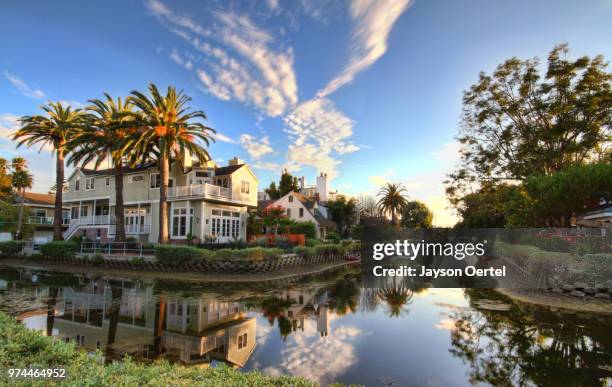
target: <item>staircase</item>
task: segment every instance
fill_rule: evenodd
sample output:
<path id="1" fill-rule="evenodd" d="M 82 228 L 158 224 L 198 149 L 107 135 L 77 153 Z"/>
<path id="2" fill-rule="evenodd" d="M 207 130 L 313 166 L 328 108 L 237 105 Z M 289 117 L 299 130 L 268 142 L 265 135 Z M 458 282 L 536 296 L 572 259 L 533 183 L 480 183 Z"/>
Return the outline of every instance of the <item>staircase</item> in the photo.
<path id="1" fill-rule="evenodd" d="M 63 236 L 64 240 L 67 240 L 74 235 L 74 233 L 78 230 L 81 225 L 78 223 L 70 223 L 68 228 L 67 230 L 63 232 Z"/>

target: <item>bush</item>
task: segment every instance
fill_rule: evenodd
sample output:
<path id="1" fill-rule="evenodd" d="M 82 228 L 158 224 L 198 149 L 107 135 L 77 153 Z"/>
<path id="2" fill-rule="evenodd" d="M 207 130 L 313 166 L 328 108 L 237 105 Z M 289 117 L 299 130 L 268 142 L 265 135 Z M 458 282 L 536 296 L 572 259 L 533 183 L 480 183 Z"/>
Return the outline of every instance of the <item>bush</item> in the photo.
<path id="1" fill-rule="evenodd" d="M 534 246 L 546 251 L 561 252 L 572 252 L 573 246 L 568 241 L 563 238 L 554 236 L 552 237 L 545 237 L 537 235 L 529 235 L 524 235 L 518 239 L 518 243 L 526 245 Z"/>
<path id="2" fill-rule="evenodd" d="M 274 239 L 274 243 L 275 247 L 286 250 L 288 250 L 292 248 L 291 244 L 288 238 L 286 237 L 279 236 Z"/>
<path id="3" fill-rule="evenodd" d="M 164 245 L 156 245 L 154 252 L 157 261 L 162 264 L 179 265 L 194 262 L 200 259 L 205 259 L 208 255 L 208 250 L 201 249 L 196 247 L 186 246 Z"/>
<path id="4" fill-rule="evenodd" d="M 344 253 L 344 247 L 338 244 L 323 244 L 314 247 L 316 255 L 340 255 Z"/>
<path id="5" fill-rule="evenodd" d="M 307 239 L 316 238 L 316 226 L 313 222 L 307 221 L 309 222 L 297 222 L 290 227 L 290 233 L 295 234 L 304 234 Z"/>
<path id="6" fill-rule="evenodd" d="M 52 382 L 42 379 L 36 382 L 29 379 L 9 379 L 6 370 L 0 376 L 0 385 L 45 385 L 72 386 L 119 385 L 123 386 L 136 385 L 216 386 L 229 385 L 238 385 L 242 386 L 255 385 L 263 387 L 272 386 L 293 386 L 297 387 L 314 386 L 317 384 L 301 378 L 286 376 L 277 377 L 267 376 L 257 372 L 241 372 L 225 366 L 202 369 L 197 367 L 185 367 L 178 364 L 171 364 L 166 361 L 159 361 L 152 364 L 135 363 L 126 357 L 123 361 L 104 362 L 104 357 L 101 351 L 92 354 L 78 350 L 76 345 L 45 336 L 38 331 L 27 328 L 4 313 L 0 313 L 0 363 L 5 369 L 14 368 L 51 368 L 58 365 L 66 367 L 66 378 Z"/>
<path id="7" fill-rule="evenodd" d="M 605 246 L 604 242 L 602 238 L 588 237 L 579 239 L 574 247 L 574 251 L 576 254 L 581 256 L 589 254 L 596 254 L 601 253 L 605 250 Z"/>
<path id="8" fill-rule="evenodd" d="M 34 253 L 29 256 L 29 259 L 36 260 L 42 259 L 43 257 L 43 255 L 39 253 Z"/>
<path id="9" fill-rule="evenodd" d="M 81 235 L 73 235 L 69 240 L 70 242 L 74 242 L 77 246 L 80 246 L 84 240 L 84 237 Z"/>
<path id="10" fill-rule="evenodd" d="M 302 246 L 297 246 L 293 248 L 293 252 L 299 256 L 304 257 L 306 258 L 311 257 L 316 255 L 316 250 L 314 247 Z"/>
<path id="11" fill-rule="evenodd" d="M 329 231 L 326 236 L 326 239 L 333 242 L 334 243 L 339 243 L 341 239 L 340 236 L 337 232 L 333 231 Z"/>
<path id="12" fill-rule="evenodd" d="M 23 242 L 21 241 L 6 241 L 4 242 L 0 242 L 0 257 L 10 257 L 18 255 L 21 251 L 23 247 Z"/>
<path id="13" fill-rule="evenodd" d="M 318 239 L 306 239 L 306 246 L 311 247 L 313 247 L 321 244 L 322 242 Z"/>
<path id="14" fill-rule="evenodd" d="M 89 259 L 90 262 L 95 265 L 100 265 L 104 264 L 105 260 L 103 256 L 102 255 L 98 253 L 91 257 Z"/>
<path id="15" fill-rule="evenodd" d="M 73 258 L 78 248 L 77 243 L 70 241 L 53 241 L 42 245 L 41 244 L 40 251 L 44 258 L 50 259 Z"/>

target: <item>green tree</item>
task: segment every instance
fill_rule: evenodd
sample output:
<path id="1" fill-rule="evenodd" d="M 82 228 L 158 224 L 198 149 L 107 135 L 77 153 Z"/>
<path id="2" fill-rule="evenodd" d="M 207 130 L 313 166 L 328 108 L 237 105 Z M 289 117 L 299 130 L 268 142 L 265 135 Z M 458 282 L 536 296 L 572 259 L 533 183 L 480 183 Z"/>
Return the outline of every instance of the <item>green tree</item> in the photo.
<path id="1" fill-rule="evenodd" d="M 98 169 L 101 164 L 110 159 L 113 165 L 115 188 L 115 216 L 116 226 L 115 241 L 126 241 L 124 219 L 123 180 L 123 157 L 128 155 L 128 150 L 124 147 L 126 142 L 136 131 L 132 104 L 125 102 L 120 98 L 114 100 L 109 94 L 105 93 L 105 100 L 93 99 L 89 101 L 91 105 L 86 108 L 87 112 L 85 129 L 68 144 L 68 148 L 71 149 L 71 155 L 68 160 L 68 164 L 85 166 L 93 163 L 94 169 Z"/>
<path id="2" fill-rule="evenodd" d="M 610 129 L 612 118 L 612 74 L 606 70 L 607 64 L 602 56 L 591 58 L 586 56 L 573 60 L 566 59 L 569 51 L 568 45 L 558 45 L 548 55 L 548 67 L 545 74 L 539 74 L 539 59 L 523 60 L 512 58 L 499 65 L 492 75 L 481 73 L 478 82 L 465 92 L 463 102 L 462 130 L 458 138 L 463 147 L 459 168 L 450 175 L 447 184 L 447 195 L 454 206 L 466 192 L 484 181 L 523 180 L 532 174 L 549 175 L 572 165 L 592 160 L 610 160 L 610 149 L 603 145 L 611 140 Z"/>
<path id="3" fill-rule="evenodd" d="M 79 109 L 72 110 L 70 106 L 64 107 L 61 102 L 54 103 L 52 102 L 41 107 L 46 115 L 25 116 L 21 118 L 22 127 L 13 134 L 13 139 L 18 141 L 18 147 L 24 144 L 29 147 L 36 145 L 40 145 L 40 149 L 49 145 L 56 156 L 56 186 L 62 186 L 64 181 L 64 159 L 66 155 L 66 144 L 76 135 L 82 130 L 84 121 L 85 113 Z M 62 190 L 57 190 L 55 197 L 54 220 L 54 240 L 62 240 Z"/>
<path id="4" fill-rule="evenodd" d="M 0 200 L 7 200 L 11 193 L 12 189 L 12 184 L 9 172 L 8 163 L 6 159 L 0 158 Z"/>
<path id="5" fill-rule="evenodd" d="M 187 155 L 194 156 L 202 162 L 212 159 L 205 148 L 213 140 L 212 135 L 216 131 L 195 120 L 207 120 L 204 111 L 192 111 L 188 105 L 192 99 L 181 91 L 177 92 L 174 87 L 169 86 L 165 96 L 160 94 L 156 85 L 149 84 L 149 96 L 137 91 L 133 91 L 127 100 L 140 110 L 135 116 L 139 130 L 127 139 L 123 149 L 130 150 L 130 162 L 135 165 L 140 161 L 147 158 L 152 158 L 156 160 L 159 168 L 160 177 L 159 218 L 159 243 L 166 243 L 168 239 L 168 208 L 167 195 L 171 160 L 175 160 L 181 163 Z"/>
<path id="6" fill-rule="evenodd" d="M 292 176 L 287 170 L 284 170 L 281 176 L 279 184 L 279 198 L 291 192 L 299 192 L 299 186 L 297 177 Z"/>
<path id="7" fill-rule="evenodd" d="M 419 201 L 408 201 L 403 211 L 402 216 L 401 223 L 403 227 L 408 228 L 431 228 L 433 220 L 433 214 L 429 208 L 423 203 Z"/>
<path id="8" fill-rule="evenodd" d="M 265 191 L 272 200 L 276 200 L 280 198 L 281 197 L 280 192 L 277 187 L 275 182 L 271 182 L 269 186 Z"/>
<path id="9" fill-rule="evenodd" d="M 406 190 L 401 183 L 398 184 L 388 183 L 383 187 L 381 188 L 378 194 L 379 199 L 377 204 L 378 206 L 379 213 L 386 216 L 390 215 L 392 224 L 398 227 L 398 217 L 402 212 L 406 205 L 407 199 L 405 194 Z"/>
<path id="10" fill-rule="evenodd" d="M 357 216 L 357 205 L 355 199 L 348 199 L 343 195 L 339 195 L 336 199 L 328 201 L 326 205 L 330 212 L 332 220 L 337 224 L 340 232 L 343 236 L 348 236 L 350 232 L 350 226 L 355 223 Z"/>
<path id="11" fill-rule="evenodd" d="M 25 205 L 25 193 L 26 189 L 31 189 L 33 182 L 33 178 L 27 169 L 27 161 L 21 157 L 15 157 L 11 163 L 13 171 L 11 175 L 11 180 L 13 188 L 16 192 L 20 199 L 19 200 L 20 203 L 17 228 L 15 235 L 16 239 L 22 239 L 22 230 Z"/>

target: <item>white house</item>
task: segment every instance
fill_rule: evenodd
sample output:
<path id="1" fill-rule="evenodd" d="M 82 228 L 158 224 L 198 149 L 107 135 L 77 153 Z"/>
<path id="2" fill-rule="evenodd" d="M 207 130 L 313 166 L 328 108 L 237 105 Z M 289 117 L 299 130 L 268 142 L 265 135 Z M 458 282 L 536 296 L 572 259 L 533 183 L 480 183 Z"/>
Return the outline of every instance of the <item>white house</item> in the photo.
<path id="1" fill-rule="evenodd" d="M 316 237 L 324 239 L 328 231 L 334 230 L 336 226 L 334 222 L 330 220 L 328 208 L 324 206 L 322 202 L 311 199 L 298 192 L 291 192 L 277 200 L 269 202 L 266 207 L 281 207 L 285 210 L 287 217 L 299 222 L 313 222 L 316 226 Z"/>

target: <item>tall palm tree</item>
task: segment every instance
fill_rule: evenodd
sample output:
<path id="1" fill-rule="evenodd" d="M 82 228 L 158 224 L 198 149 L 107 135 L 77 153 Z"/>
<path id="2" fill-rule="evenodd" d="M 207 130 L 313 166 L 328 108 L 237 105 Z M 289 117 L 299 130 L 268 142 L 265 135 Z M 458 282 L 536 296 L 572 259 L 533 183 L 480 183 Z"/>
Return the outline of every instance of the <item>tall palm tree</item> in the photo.
<path id="1" fill-rule="evenodd" d="M 21 128 L 16 131 L 13 135 L 13 140 L 18 140 L 18 147 L 24 144 L 29 147 L 36 145 L 40 145 L 40 151 L 46 146 L 50 146 L 52 151 L 56 156 L 56 187 L 63 187 L 64 179 L 64 160 L 66 153 L 66 144 L 83 128 L 84 114 L 80 109 L 71 109 L 71 106 L 64 107 L 61 102 L 51 102 L 47 105 L 40 106 L 47 115 L 23 116 L 21 119 Z M 54 240 L 62 240 L 62 189 L 57 189 L 55 197 L 54 222 Z"/>
<path id="2" fill-rule="evenodd" d="M 31 189 L 33 182 L 33 178 L 27 169 L 27 161 L 21 157 L 14 157 L 11 164 L 13 171 L 11 178 L 12 186 L 20 198 L 21 206 L 19 207 L 18 226 L 17 224 L 16 238 L 21 240 L 21 234 L 23 223 L 23 215 L 25 204 L 25 193 L 26 189 Z"/>
<path id="3" fill-rule="evenodd" d="M 168 239 L 168 211 L 167 194 L 171 160 L 183 161 L 186 155 L 196 156 L 202 163 L 210 159 L 210 155 L 202 144 L 209 145 L 215 130 L 201 123 L 193 121 L 197 119 L 205 120 L 207 115 L 202 111 L 192 111 L 188 105 L 191 99 L 181 91 L 177 92 L 174 87 L 169 86 L 165 95 L 161 95 L 158 89 L 153 83 L 148 86 L 149 96 L 137 91 L 132 91 L 128 100 L 140 110 L 135 116 L 139 125 L 139 131 L 126 142 L 125 148 L 131 150 L 130 159 L 133 164 L 147 157 L 155 159 L 159 167 L 160 179 L 159 218 L 159 243 L 166 243 Z"/>
<path id="4" fill-rule="evenodd" d="M 383 187 L 382 187 L 378 194 L 379 199 L 377 205 L 379 212 L 384 215 L 390 214 L 392 224 L 396 226 L 398 225 L 398 216 L 404 209 L 407 203 L 407 198 L 405 194 L 406 190 L 401 183 L 398 184 L 388 183 Z"/>
<path id="5" fill-rule="evenodd" d="M 86 126 L 68 145 L 71 155 L 67 163 L 84 166 L 94 162 L 94 169 L 98 169 L 103 162 L 110 159 L 113 165 L 115 186 L 115 218 L 116 224 L 115 241 L 126 241 L 124 218 L 123 181 L 123 157 L 126 151 L 123 145 L 130 134 L 136 131 L 134 124 L 133 105 L 118 98 L 114 100 L 109 94 L 105 93 L 105 100 L 94 99 L 87 101 L 92 104 L 86 108 Z"/>

